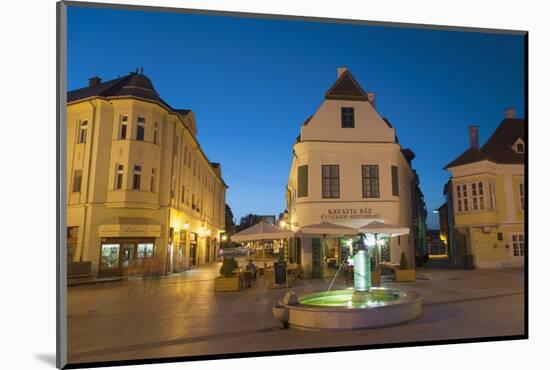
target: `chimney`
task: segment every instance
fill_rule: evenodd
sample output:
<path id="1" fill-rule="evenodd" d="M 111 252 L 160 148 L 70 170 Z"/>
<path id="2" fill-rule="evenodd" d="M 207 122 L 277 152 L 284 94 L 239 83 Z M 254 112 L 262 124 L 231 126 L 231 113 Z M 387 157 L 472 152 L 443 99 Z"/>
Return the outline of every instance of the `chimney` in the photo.
<path id="1" fill-rule="evenodd" d="M 101 78 L 96 76 L 94 77 L 89 78 L 89 86 L 91 87 L 99 85 L 101 82 Z"/>
<path id="2" fill-rule="evenodd" d="M 374 108 L 376 108 L 375 101 L 375 94 L 372 92 L 368 92 L 367 95 L 368 100 Z"/>
<path id="3" fill-rule="evenodd" d="M 340 78 L 342 74 L 348 70 L 348 68 L 346 67 L 339 67 L 338 66 L 337 71 L 338 78 Z"/>
<path id="4" fill-rule="evenodd" d="M 479 149 L 478 127 L 479 126 L 473 125 L 471 125 L 468 127 L 469 131 L 470 148 L 473 149 Z"/>
<path id="5" fill-rule="evenodd" d="M 505 115 L 504 115 L 507 120 L 509 118 L 512 119 L 516 118 L 516 109 L 512 107 L 510 107 L 505 109 Z"/>

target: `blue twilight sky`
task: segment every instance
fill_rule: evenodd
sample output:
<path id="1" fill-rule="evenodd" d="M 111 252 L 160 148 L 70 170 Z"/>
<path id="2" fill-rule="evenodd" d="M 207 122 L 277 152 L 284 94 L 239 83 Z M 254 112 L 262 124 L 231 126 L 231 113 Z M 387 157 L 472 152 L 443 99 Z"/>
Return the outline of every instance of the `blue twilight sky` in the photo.
<path id="1" fill-rule="evenodd" d="M 198 139 L 210 160 L 221 162 L 224 180 L 228 183 L 227 201 L 238 219 L 247 213 L 277 214 L 285 209 L 285 187 L 292 159 L 292 146 L 299 132 L 301 123 L 318 108 L 326 91 L 335 82 L 337 66 L 347 66 L 365 90 L 375 92 L 378 112 L 392 123 L 403 147 L 411 148 L 417 154 L 412 166 L 418 171 L 428 210 L 429 228 L 438 228 L 437 215 L 431 212 L 443 203 L 442 189 L 449 176 L 443 167 L 468 147 L 467 125 L 479 124 L 480 142 L 484 142 L 502 120 L 504 109 L 510 106 L 517 107 L 519 118 L 524 116 L 524 40 L 522 36 L 410 29 L 297 21 L 249 19 L 245 18 L 70 7 L 68 13 L 68 90 L 84 87 L 91 76 L 99 76 L 106 80 L 121 76 L 142 66 L 161 96 L 175 108 L 193 109 L 197 117 Z"/>

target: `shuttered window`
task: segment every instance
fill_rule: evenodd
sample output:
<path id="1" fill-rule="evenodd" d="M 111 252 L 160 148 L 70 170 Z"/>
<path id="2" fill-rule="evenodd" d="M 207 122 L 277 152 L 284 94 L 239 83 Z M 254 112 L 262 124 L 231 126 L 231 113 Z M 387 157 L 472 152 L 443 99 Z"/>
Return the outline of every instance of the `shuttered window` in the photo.
<path id="1" fill-rule="evenodd" d="M 308 167 L 307 165 L 303 165 L 298 167 L 298 197 L 307 197 L 308 195 Z"/>
<path id="2" fill-rule="evenodd" d="M 391 167 L 392 183 L 392 195 L 394 196 L 398 196 L 399 194 L 399 189 L 398 172 L 398 168 L 397 166 L 393 166 Z"/>

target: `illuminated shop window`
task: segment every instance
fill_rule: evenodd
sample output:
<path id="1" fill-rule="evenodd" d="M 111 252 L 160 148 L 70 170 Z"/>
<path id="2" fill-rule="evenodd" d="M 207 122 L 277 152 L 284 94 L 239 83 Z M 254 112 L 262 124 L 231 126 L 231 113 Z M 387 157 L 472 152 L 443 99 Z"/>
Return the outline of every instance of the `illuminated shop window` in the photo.
<path id="1" fill-rule="evenodd" d="M 152 243 L 138 243 L 137 246 L 137 254 L 138 258 L 148 258 L 153 257 L 154 253 L 154 244 Z"/>

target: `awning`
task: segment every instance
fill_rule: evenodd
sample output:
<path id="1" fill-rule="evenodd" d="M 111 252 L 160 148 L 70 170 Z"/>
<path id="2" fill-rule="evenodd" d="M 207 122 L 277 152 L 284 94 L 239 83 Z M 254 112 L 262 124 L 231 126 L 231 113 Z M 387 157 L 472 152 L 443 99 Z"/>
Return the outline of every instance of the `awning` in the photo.
<path id="1" fill-rule="evenodd" d="M 235 242 L 248 242 L 259 241 L 276 240 L 290 238 L 294 236 L 294 232 L 272 225 L 263 221 L 253 226 L 231 236 L 231 240 Z"/>
<path id="2" fill-rule="evenodd" d="M 390 237 L 409 234 L 410 231 L 408 227 L 404 227 L 385 223 L 377 221 L 374 221 L 370 223 L 362 226 L 358 228 L 359 232 L 363 233 L 380 234 L 385 235 Z"/>
<path id="3" fill-rule="evenodd" d="M 99 226 L 99 237 L 160 237 L 161 233 L 161 225 L 157 222 L 149 218 L 129 217 L 114 217 Z"/>
<path id="4" fill-rule="evenodd" d="M 300 228 L 296 234 L 298 236 L 319 236 L 323 237 L 330 236 L 354 236 L 358 234 L 358 230 L 353 228 L 348 227 L 330 223 L 325 221 L 316 224 L 305 226 Z"/>

